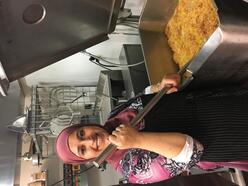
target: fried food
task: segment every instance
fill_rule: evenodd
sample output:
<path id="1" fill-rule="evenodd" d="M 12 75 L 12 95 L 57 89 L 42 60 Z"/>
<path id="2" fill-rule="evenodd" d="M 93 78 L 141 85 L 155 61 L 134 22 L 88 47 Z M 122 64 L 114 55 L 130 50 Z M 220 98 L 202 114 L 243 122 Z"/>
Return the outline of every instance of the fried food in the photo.
<path id="1" fill-rule="evenodd" d="M 197 54 L 204 44 L 215 30 L 218 26 L 219 21 L 217 11 L 213 4 L 212 0 L 180 0 L 175 10 L 174 14 L 168 23 L 165 29 L 165 33 L 168 38 L 168 42 L 173 52 L 173 59 L 179 66 L 181 68 L 193 58 Z"/>

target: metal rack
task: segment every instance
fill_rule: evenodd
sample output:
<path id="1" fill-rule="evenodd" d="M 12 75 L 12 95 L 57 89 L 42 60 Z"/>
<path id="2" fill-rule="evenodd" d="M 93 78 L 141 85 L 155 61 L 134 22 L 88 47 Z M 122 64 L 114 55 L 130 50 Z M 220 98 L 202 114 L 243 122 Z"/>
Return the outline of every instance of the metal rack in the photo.
<path id="1" fill-rule="evenodd" d="M 29 112 L 28 117 L 27 133 L 31 136 L 35 146 L 36 153 L 42 155 L 41 142 L 43 138 L 51 137 L 55 137 L 66 127 L 70 125 L 82 123 L 94 123 L 99 122 L 98 109 L 96 108 L 94 106 L 96 99 L 96 86 L 78 86 L 56 85 L 42 86 L 38 86 L 32 87 L 31 107 Z M 93 114 L 94 107 L 95 109 Z"/>
<path id="2" fill-rule="evenodd" d="M 60 85 L 58 86 L 39 86 L 33 87 L 32 91 L 31 114 L 30 122 L 31 124 L 31 129 L 35 129 L 35 131 L 42 134 L 43 133 L 47 134 L 47 130 L 53 134 L 51 135 L 56 135 L 56 131 L 51 131 L 51 125 L 66 126 L 81 123 L 86 123 L 95 120 L 96 122 L 98 113 L 96 110 L 93 116 L 93 110 L 96 98 L 96 86 L 68 86 Z"/>

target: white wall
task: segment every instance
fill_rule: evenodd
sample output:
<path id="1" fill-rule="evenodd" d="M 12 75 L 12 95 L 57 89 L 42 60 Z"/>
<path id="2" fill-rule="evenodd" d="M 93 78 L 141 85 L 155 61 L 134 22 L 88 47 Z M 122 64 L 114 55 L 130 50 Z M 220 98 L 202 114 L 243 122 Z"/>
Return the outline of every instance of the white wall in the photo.
<path id="1" fill-rule="evenodd" d="M 17 152 L 19 156 L 19 150 L 17 151 L 18 140 L 18 136 L 17 133 L 9 131 L 7 127 L 7 125 L 11 125 L 16 117 L 19 115 L 20 110 L 19 106 L 20 102 L 20 89 L 17 82 L 15 81 L 10 85 L 8 93 L 8 96 L 4 98 L 0 97 L 0 120 L 1 118 L 0 127 L 0 181 L 0 186 L 5 186 L 14 185 L 15 170 L 16 171 L 18 170 L 14 168 L 17 166 L 18 162 L 17 163 L 16 158 Z"/>
<path id="2" fill-rule="evenodd" d="M 98 79 L 100 70 L 104 69 L 89 61 L 89 57 L 81 53 L 77 53 L 56 63 L 42 69 L 31 74 L 25 77 L 28 85 L 33 85 L 37 84 L 41 82 L 60 82 L 71 83 L 69 82 L 78 83 L 84 85 L 93 85 L 97 84 Z M 139 36 L 134 36 L 119 34 L 114 34 L 110 35 L 110 39 L 104 42 L 94 46 L 86 50 L 96 55 L 103 57 L 112 62 L 118 62 L 119 55 L 123 44 L 132 43 L 137 44 L 135 43 L 140 43 Z"/>

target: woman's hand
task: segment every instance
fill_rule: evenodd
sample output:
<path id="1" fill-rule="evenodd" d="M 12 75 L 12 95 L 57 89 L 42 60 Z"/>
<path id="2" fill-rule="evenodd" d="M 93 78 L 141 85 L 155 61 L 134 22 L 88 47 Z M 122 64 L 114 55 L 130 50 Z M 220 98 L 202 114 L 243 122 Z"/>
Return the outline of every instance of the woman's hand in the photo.
<path id="1" fill-rule="evenodd" d="M 120 125 L 120 126 L 116 128 L 117 129 L 111 133 L 113 134 L 109 136 L 109 141 L 119 149 L 123 149 L 138 148 L 146 150 L 155 152 L 159 154 L 168 158 L 172 158 L 176 156 L 180 153 L 184 146 L 186 142 L 186 135 L 180 133 L 162 132 L 139 132 L 134 128 L 129 125 Z"/>
<path id="2" fill-rule="evenodd" d="M 109 140 L 112 144 L 116 145 L 118 149 L 123 149 L 136 148 L 138 147 L 140 142 L 139 137 L 139 132 L 134 128 L 127 124 L 125 125 L 124 126 L 123 124 L 118 127 L 111 133 L 113 134 L 109 136 Z"/>
<path id="3" fill-rule="evenodd" d="M 180 83 L 181 78 L 180 75 L 176 74 L 169 74 L 165 75 L 161 81 L 161 82 L 156 85 L 152 85 L 152 92 L 154 93 L 158 92 L 164 88 L 167 88 L 168 89 L 167 94 L 168 94 L 172 93 L 177 92 L 178 89 L 177 88 Z"/>

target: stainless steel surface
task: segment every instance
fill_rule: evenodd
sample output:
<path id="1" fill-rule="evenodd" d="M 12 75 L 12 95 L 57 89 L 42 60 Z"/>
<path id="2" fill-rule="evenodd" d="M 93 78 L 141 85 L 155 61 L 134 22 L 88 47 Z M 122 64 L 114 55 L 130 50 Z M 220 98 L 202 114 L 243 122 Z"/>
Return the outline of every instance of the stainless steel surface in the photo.
<path id="1" fill-rule="evenodd" d="M 193 75 L 198 72 L 205 62 L 209 57 L 215 50 L 218 47 L 222 40 L 222 33 L 220 28 L 217 28 L 213 34 L 210 37 L 204 45 L 197 56 L 192 59 L 189 63 L 186 68 L 186 71 L 190 72 Z"/>
<path id="2" fill-rule="evenodd" d="M 82 50 L 108 39 L 107 34 L 112 32 L 115 27 L 121 0 L 71 0 L 36 1 L 30 0 L 23 1 L 15 0 L 2 0 L 0 4 L 0 60 L 10 82 L 26 75 Z M 40 6 L 39 12 L 35 11 Z"/>
<path id="3" fill-rule="evenodd" d="M 221 84 L 228 85 L 242 84 L 247 82 L 248 78 L 248 25 L 248 3 L 241 0 L 236 1 L 228 0 L 215 0 L 216 5 L 218 8 L 218 12 L 220 21 L 220 25 L 219 27 L 221 31 L 222 37 L 221 43 L 219 45 L 213 53 L 207 60 L 204 65 L 195 76 L 195 80 L 191 83 L 193 87 L 200 87 L 205 84 L 207 86 L 220 86 Z"/>
<path id="4" fill-rule="evenodd" d="M 0 95 L 5 96 L 7 95 L 8 90 L 9 86 L 9 82 L 4 70 L 0 61 Z"/>
<path id="5" fill-rule="evenodd" d="M 194 75 L 195 77 L 192 86 L 198 87 L 203 85 L 210 86 L 218 85 L 221 83 L 238 83 L 243 82 L 248 79 L 248 9 L 248 4 L 241 0 L 231 1 L 233 0 L 214 0 L 215 3 L 218 10 L 219 19 L 220 23 L 218 28 L 219 32 L 215 33 L 220 36 L 217 38 L 219 43 L 218 46 L 212 46 L 213 52 L 211 55 L 204 55 L 206 51 L 202 51 L 196 56 L 197 60 L 205 61 L 201 69 Z M 172 57 L 172 52 L 168 45 L 167 38 L 165 37 L 164 30 L 176 7 L 178 0 L 147 0 L 143 10 L 139 25 L 140 35 L 145 59 L 150 81 L 152 84 L 158 82 L 163 76 L 166 73 L 176 72 L 178 68 Z M 205 56 L 204 60 L 201 56 Z"/>
<path id="6" fill-rule="evenodd" d="M 33 154 L 32 157 L 32 165 L 35 166 L 39 166 L 40 165 L 40 161 L 39 154 Z"/>
<path id="7" fill-rule="evenodd" d="M 13 118 L 20 114 L 20 89 L 17 82 L 14 82 L 10 84 L 9 93 L 7 97 L 3 99 L 0 99 L 0 106 L 1 104 L 0 113 L 1 122 L 0 125 L 0 161 L 0 185 L 3 186 L 12 186 L 19 180 L 14 180 L 15 175 L 18 175 L 20 170 L 20 161 L 17 160 L 17 155 L 21 155 L 21 151 L 20 147 L 21 141 L 16 133 L 9 132 L 6 126 L 13 121 Z"/>
<path id="8" fill-rule="evenodd" d="M 170 19 L 174 12 L 174 10 L 179 0 L 155 0 L 157 1 L 150 0 L 146 0 L 146 2 L 140 19 L 139 26 L 140 36 L 145 60 L 149 78 L 151 84 L 155 84 L 160 81 L 165 73 L 173 73 L 178 71 L 178 67 L 174 62 L 172 58 L 172 53 L 165 36 L 164 31 L 166 25 Z"/>

